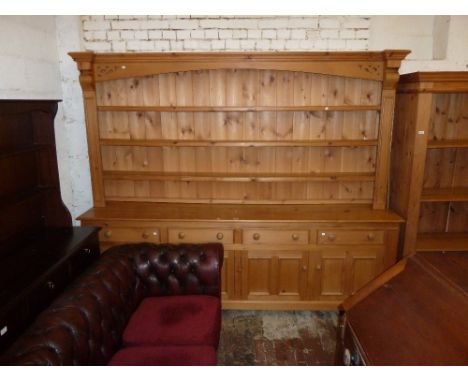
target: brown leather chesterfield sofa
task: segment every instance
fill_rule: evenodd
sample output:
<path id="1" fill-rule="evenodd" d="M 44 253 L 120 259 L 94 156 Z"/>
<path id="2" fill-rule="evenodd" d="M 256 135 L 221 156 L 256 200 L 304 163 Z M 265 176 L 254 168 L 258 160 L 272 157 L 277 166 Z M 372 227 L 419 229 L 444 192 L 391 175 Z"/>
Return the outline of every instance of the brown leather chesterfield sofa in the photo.
<path id="1" fill-rule="evenodd" d="M 32 325 L 0 358 L 0 364 L 7 365 L 215 365 L 220 332 L 220 270 L 223 258 L 223 246 L 218 244 L 181 245 L 132 244 L 114 247 L 105 252 L 99 260 L 69 286 L 46 310 L 41 313 Z"/>

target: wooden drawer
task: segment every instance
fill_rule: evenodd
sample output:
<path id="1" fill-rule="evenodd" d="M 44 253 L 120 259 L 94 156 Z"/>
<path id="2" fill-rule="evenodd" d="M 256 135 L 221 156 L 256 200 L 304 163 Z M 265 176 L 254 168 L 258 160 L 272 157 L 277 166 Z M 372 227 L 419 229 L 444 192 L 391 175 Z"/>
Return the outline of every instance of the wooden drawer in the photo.
<path id="1" fill-rule="evenodd" d="M 176 228 L 169 228 L 168 231 L 168 241 L 171 243 L 195 243 L 218 242 L 225 244 L 233 244 L 233 230 L 227 229 L 210 229 Z"/>
<path id="2" fill-rule="evenodd" d="M 308 244 L 308 230 L 290 230 L 268 229 L 247 229 L 243 231 L 243 243 L 246 244 Z"/>
<path id="3" fill-rule="evenodd" d="M 149 242 L 160 243 L 160 234 L 159 229 L 151 227 L 120 227 L 106 226 L 100 231 L 99 235 L 100 241 L 107 242 L 126 242 L 130 243 L 135 242 Z"/>
<path id="4" fill-rule="evenodd" d="M 384 240 L 384 231 L 366 230 L 335 230 L 319 230 L 318 232 L 317 243 L 323 245 L 357 244 L 383 244 Z"/>

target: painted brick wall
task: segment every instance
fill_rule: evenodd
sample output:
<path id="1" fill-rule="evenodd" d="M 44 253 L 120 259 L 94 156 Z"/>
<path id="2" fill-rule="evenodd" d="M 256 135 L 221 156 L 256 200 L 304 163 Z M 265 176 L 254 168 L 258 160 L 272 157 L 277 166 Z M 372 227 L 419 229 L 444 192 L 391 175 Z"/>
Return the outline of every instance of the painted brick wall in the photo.
<path id="1" fill-rule="evenodd" d="M 241 51 L 250 50 L 269 51 L 292 50 L 367 50 L 369 45 L 370 29 L 370 17 L 352 16 L 81 16 L 82 33 L 85 49 L 101 52 L 147 51 Z"/>

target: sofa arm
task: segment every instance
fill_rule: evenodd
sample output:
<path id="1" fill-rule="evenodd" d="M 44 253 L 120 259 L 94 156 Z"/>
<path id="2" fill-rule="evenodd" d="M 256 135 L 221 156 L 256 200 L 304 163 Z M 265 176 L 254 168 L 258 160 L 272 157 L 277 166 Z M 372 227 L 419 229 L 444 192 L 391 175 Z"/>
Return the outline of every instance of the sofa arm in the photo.
<path id="1" fill-rule="evenodd" d="M 133 261 L 136 273 L 147 290 L 146 296 L 183 295 L 203 294 L 220 297 L 221 279 L 221 270 L 223 259 L 223 247 L 220 243 L 204 244 L 160 244 L 142 243 L 140 244 L 129 244 L 111 248 L 105 253 L 109 254 L 116 252 L 126 253 Z"/>

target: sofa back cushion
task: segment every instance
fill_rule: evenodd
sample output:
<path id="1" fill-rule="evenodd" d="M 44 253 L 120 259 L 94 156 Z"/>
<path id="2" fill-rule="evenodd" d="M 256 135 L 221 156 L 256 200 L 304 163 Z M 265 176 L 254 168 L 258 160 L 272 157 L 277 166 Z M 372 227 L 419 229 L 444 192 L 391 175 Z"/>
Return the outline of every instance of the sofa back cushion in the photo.
<path id="1" fill-rule="evenodd" d="M 144 297 L 144 289 L 134 270 L 132 258 L 117 251 L 104 256 L 79 278 L 47 309 L 41 313 L 33 324 L 12 346 L 3 357 L 1 364 L 20 365 L 105 365 L 120 347 L 122 333 L 132 313 Z"/>

